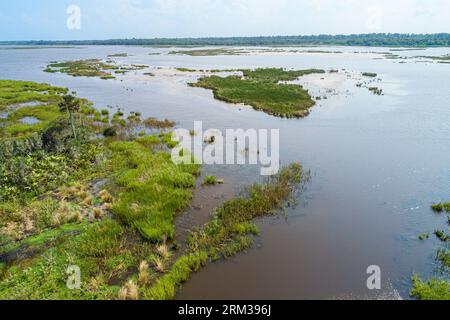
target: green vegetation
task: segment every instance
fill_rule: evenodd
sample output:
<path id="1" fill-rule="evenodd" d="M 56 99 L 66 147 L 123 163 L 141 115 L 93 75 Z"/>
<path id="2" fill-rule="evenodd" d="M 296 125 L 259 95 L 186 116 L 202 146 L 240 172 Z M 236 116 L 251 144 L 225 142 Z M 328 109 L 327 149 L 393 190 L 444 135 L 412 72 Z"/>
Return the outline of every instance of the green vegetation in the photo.
<path id="1" fill-rule="evenodd" d="M 120 187 L 118 199 L 113 208 L 115 215 L 128 225 L 132 226 L 137 229 L 144 238 L 152 242 L 158 242 L 164 239 L 173 239 L 174 235 L 173 221 L 176 214 L 189 205 L 192 193 L 191 189 L 195 187 L 195 177 L 199 172 L 199 166 L 178 166 L 172 163 L 170 156 L 167 152 L 149 153 L 145 145 L 138 142 L 115 142 L 110 147 L 114 154 L 114 172 L 120 172 L 115 183 Z"/>
<path id="2" fill-rule="evenodd" d="M 263 111 L 271 115 L 291 118 L 307 116 L 311 107 L 315 104 L 308 92 L 298 85 L 279 83 L 281 81 L 292 81 L 306 74 L 319 73 L 323 73 L 326 71 L 313 69 L 308 70 L 288 71 L 282 69 L 268 68 L 269 69 L 242 70 L 244 77 L 235 76 L 223 77 L 215 76 L 200 78 L 197 83 L 191 84 L 191 86 L 212 89 L 216 99 L 232 103 L 243 103 L 252 106 L 254 109 Z"/>

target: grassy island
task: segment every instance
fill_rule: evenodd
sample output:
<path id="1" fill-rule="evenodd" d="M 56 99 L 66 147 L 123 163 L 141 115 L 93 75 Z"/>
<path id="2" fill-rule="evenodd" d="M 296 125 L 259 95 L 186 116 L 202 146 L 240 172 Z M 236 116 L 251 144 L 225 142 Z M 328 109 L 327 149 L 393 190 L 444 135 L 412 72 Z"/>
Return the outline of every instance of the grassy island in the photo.
<path id="1" fill-rule="evenodd" d="M 291 118 L 300 118 L 309 115 L 309 109 L 315 105 L 315 102 L 306 90 L 299 85 L 282 83 L 282 82 L 295 80 L 304 75 L 316 73 L 325 73 L 325 71 L 316 69 L 302 70 L 288 70 L 273 68 L 265 68 L 267 69 L 245 70 L 239 70 L 243 72 L 243 77 L 237 76 L 231 76 L 225 77 L 213 76 L 200 78 L 197 83 L 190 84 L 194 87 L 200 87 L 213 90 L 215 99 L 237 104 L 241 103 L 249 105 L 256 109 L 275 116 Z"/>
<path id="2" fill-rule="evenodd" d="M 292 193 L 308 181 L 310 175 L 298 165 L 289 166 L 266 182 L 252 186 L 241 197 L 227 202 L 217 209 L 212 220 L 203 228 L 192 232 L 187 248 L 181 248 L 174 239 L 174 218 L 189 206 L 201 168 L 197 165 L 175 165 L 171 160 L 169 150 L 177 145 L 172 140 L 171 128 L 175 125 L 168 120 L 142 119 L 140 113 L 136 112 L 126 115 L 120 110 L 114 113 L 107 109 L 98 111 L 87 101 L 68 94 L 67 89 L 29 82 L 13 81 L 0 81 L 0 113 L 7 113 L 0 121 L 0 299 L 130 299 L 173 299 L 180 285 L 209 261 L 228 257 L 249 247 L 257 230 L 250 220 L 265 214 L 273 214 L 288 201 Z M 79 287 L 70 287 L 71 275 L 68 271 L 79 267 L 81 279 Z M 24 123 L 18 126 L 18 120 L 25 116 L 34 116 L 40 120 L 39 124 Z"/>
<path id="3" fill-rule="evenodd" d="M 43 71 L 51 73 L 64 73 L 76 77 L 97 77 L 106 80 L 111 79 L 115 79 L 115 76 L 111 73 L 118 74 L 124 74 L 130 71 L 141 70 L 147 67 L 146 65 L 118 65 L 111 61 L 107 61 L 105 62 L 99 59 L 88 59 L 84 60 L 50 63 Z M 119 54 L 114 56 L 119 57 Z M 124 57 L 121 54 L 120 57 Z"/>

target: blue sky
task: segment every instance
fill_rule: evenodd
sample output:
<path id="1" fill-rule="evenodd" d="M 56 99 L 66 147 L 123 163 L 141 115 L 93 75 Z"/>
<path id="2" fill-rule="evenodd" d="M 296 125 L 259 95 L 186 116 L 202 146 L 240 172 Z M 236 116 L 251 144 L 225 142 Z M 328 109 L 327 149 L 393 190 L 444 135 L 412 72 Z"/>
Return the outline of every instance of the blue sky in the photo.
<path id="1" fill-rule="evenodd" d="M 225 36 L 279 35 L 318 34 L 323 33 L 338 34 L 382 32 L 422 33 L 450 32 L 450 0 L 444 0 L 211 0 L 22 0 L 1 0 L 0 5 L 0 40 L 40 40 L 133 38 Z M 77 5 L 81 10 L 81 30 L 71 30 L 67 29 L 67 8 L 71 5 Z"/>

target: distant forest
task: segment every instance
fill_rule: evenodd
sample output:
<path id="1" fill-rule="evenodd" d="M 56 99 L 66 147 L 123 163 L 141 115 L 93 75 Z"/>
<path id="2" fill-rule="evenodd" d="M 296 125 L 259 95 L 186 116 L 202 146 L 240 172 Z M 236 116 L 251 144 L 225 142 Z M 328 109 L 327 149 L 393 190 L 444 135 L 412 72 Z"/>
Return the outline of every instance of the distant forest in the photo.
<path id="1" fill-rule="evenodd" d="M 369 34 L 347 35 L 322 35 L 300 36 L 272 36 L 250 37 L 224 37 L 192 38 L 177 38 L 129 39 L 93 40 L 69 41 L 0 41 L 0 45 L 135 45 L 158 46 L 305 46 L 328 45 L 355 46 L 378 46 L 401 47 L 439 47 L 450 46 L 450 33 L 441 33 L 439 34 Z"/>

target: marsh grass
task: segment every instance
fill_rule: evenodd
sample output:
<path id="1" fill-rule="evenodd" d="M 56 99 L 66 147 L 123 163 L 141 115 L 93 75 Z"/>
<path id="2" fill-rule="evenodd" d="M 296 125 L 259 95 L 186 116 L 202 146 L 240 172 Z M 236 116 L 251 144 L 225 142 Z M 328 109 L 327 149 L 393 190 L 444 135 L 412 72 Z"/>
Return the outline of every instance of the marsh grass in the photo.
<path id="1" fill-rule="evenodd" d="M 186 165 L 178 166 L 173 163 L 169 154 L 165 152 L 151 153 L 145 144 L 136 141 L 132 142 L 115 142 L 110 145 L 110 149 L 114 154 L 113 162 L 114 170 L 117 174 L 116 183 L 119 187 L 117 199 L 113 207 L 114 214 L 125 223 L 137 229 L 144 238 L 152 242 L 159 242 L 164 239 L 173 239 L 174 233 L 173 220 L 178 213 L 189 205 L 192 195 L 192 190 L 195 186 L 196 177 L 199 173 L 200 167 L 196 165 Z"/>

